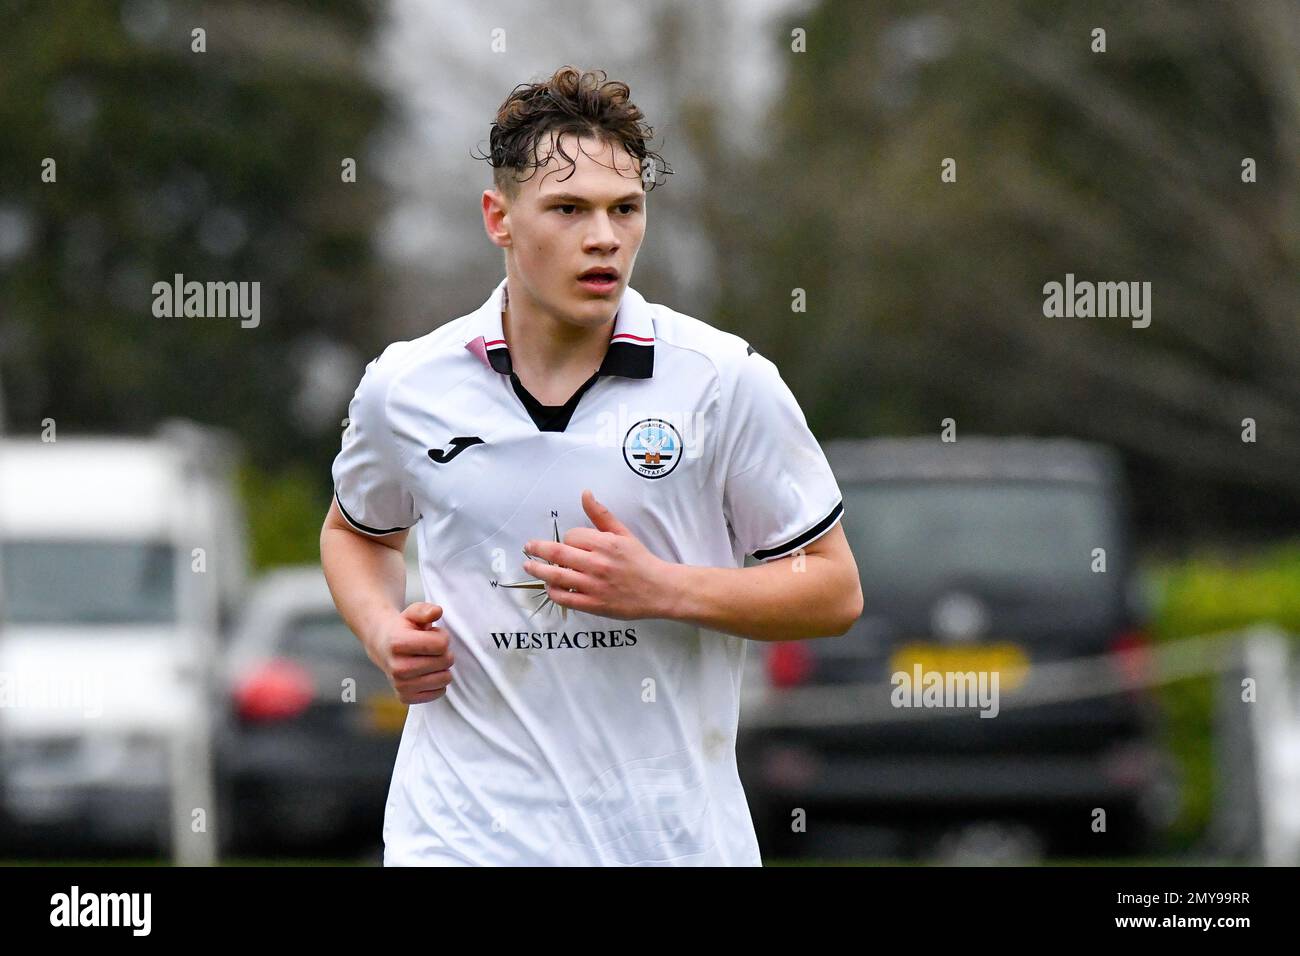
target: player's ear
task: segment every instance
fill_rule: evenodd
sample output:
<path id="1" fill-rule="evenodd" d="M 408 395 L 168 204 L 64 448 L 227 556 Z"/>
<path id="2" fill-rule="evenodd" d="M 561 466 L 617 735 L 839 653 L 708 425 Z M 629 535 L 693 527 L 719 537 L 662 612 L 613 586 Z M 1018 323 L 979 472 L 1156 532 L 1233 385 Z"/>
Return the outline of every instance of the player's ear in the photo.
<path id="1" fill-rule="evenodd" d="M 485 231 L 494 245 L 504 248 L 510 246 L 510 233 L 508 220 L 509 200 L 499 191 L 493 188 L 484 190 L 481 201 Z"/>

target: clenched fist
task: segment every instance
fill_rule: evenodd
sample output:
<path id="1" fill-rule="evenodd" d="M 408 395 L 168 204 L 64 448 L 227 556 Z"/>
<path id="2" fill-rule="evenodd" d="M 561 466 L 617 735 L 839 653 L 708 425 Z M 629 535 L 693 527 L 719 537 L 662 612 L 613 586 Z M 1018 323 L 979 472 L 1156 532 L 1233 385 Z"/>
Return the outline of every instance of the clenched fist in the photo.
<path id="1" fill-rule="evenodd" d="M 385 673 L 399 698 L 405 704 L 425 703 L 442 697 L 452 680 L 453 657 L 448 633 L 432 623 L 442 616 L 443 610 L 439 605 L 419 601 L 387 619 L 367 643 L 367 652 L 373 662 Z"/>

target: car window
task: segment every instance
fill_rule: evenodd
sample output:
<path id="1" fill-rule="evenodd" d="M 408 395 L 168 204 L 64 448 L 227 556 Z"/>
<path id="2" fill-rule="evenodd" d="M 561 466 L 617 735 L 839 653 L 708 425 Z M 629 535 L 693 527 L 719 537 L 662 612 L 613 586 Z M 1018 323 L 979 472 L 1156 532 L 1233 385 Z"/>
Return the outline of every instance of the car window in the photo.
<path id="1" fill-rule="evenodd" d="M 281 633 L 278 645 L 278 653 L 283 656 L 320 662 L 324 660 L 341 661 L 368 660 L 364 648 L 339 615 L 331 610 L 298 615 L 290 619 Z"/>
<path id="2" fill-rule="evenodd" d="M 894 482 L 846 486 L 843 522 L 860 569 L 864 592 L 870 599 L 932 595 L 959 581 L 986 583 L 990 588 L 1032 596 L 1036 591 L 1083 599 L 1100 597 L 1114 586 L 1113 577 L 1091 571 L 1093 548 L 1106 548 L 1109 562 L 1116 559 L 1114 520 L 1109 502 L 1099 490 L 1087 486 L 1039 482 L 1008 483 L 927 481 L 914 483 Z"/>
<path id="3" fill-rule="evenodd" d="M 175 569 L 176 551 L 163 541 L 19 540 L 0 541 L 0 614 L 8 624 L 103 624 L 166 623 L 176 620 Z"/>

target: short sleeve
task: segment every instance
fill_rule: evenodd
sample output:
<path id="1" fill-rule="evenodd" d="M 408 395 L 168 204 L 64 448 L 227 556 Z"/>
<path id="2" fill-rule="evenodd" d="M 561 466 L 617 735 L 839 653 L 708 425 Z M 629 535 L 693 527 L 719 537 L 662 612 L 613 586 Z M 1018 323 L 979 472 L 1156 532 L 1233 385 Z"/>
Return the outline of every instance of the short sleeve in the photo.
<path id="1" fill-rule="evenodd" d="M 408 529 L 418 520 L 413 499 L 404 484 L 400 458 L 387 412 L 387 393 L 393 362 L 391 352 L 387 351 L 368 365 L 348 408 L 349 423 L 343 434 L 341 448 L 332 465 L 335 494 L 341 512 L 352 527 L 369 535 L 382 535 Z"/>
<path id="2" fill-rule="evenodd" d="M 804 414 L 773 362 L 753 351 L 740 361 L 726 422 L 724 509 L 735 540 L 746 554 L 764 562 L 785 557 L 821 537 L 838 523 L 844 509 L 840 489 L 823 451 L 807 425 Z"/>

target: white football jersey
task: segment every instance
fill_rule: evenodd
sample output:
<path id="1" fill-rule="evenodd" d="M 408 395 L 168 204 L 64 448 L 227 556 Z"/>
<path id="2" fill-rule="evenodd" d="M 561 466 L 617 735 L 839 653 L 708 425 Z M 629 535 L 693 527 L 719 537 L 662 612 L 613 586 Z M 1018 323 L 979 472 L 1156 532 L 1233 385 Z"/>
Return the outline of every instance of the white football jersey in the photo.
<path id="1" fill-rule="evenodd" d="M 762 865 L 734 754 L 746 641 L 670 620 L 613 620 L 560 608 L 522 568 L 529 538 L 559 540 L 570 527 L 591 527 L 580 500 L 586 487 L 656 556 L 678 564 L 741 567 L 747 554 L 768 562 L 790 555 L 835 527 L 844 507 L 837 482 L 795 399 L 774 365 L 739 338 L 624 290 L 602 366 L 565 406 L 542 406 L 527 392 L 513 371 L 501 321 L 505 279 L 480 308 L 412 341 L 395 343 L 369 364 L 349 408 L 350 421 L 333 468 L 336 499 L 349 523 L 369 535 L 414 527 L 426 600 L 440 605 L 455 657 L 454 680 L 443 698 L 409 708 L 391 782 L 383 827 L 385 865 Z"/>

